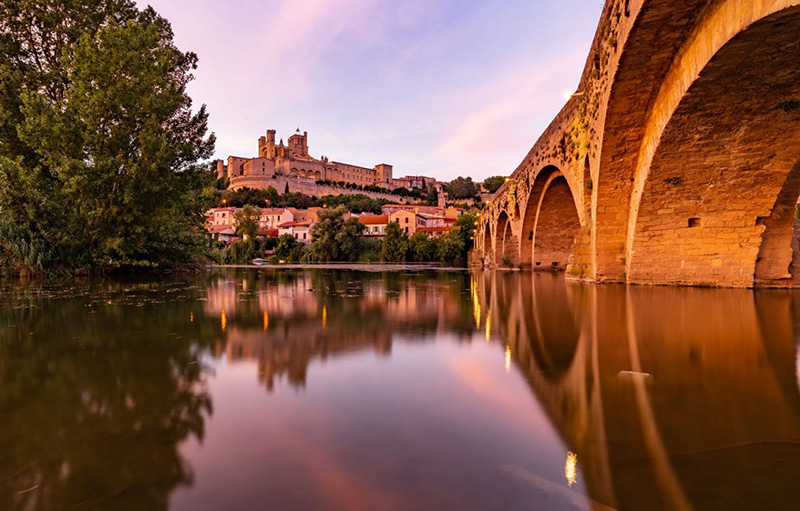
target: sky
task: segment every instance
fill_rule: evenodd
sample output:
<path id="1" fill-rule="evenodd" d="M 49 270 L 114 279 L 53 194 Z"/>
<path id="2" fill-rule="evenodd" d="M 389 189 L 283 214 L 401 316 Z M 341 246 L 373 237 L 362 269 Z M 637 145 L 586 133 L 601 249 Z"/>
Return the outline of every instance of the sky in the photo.
<path id="1" fill-rule="evenodd" d="M 577 86 L 600 15 L 603 0 L 291 0 L 139 0 L 140 7 L 151 5 L 171 22 L 178 48 L 198 54 L 199 64 L 188 90 L 196 107 L 206 103 L 210 115 L 209 128 L 217 135 L 216 158 L 257 156 L 257 139 L 273 128 L 284 141 L 297 129 L 308 132 L 310 155 L 367 167 L 386 162 L 394 166 L 394 176 L 424 175 L 447 181 L 461 175 L 480 180 L 491 175 L 510 175 Z"/>

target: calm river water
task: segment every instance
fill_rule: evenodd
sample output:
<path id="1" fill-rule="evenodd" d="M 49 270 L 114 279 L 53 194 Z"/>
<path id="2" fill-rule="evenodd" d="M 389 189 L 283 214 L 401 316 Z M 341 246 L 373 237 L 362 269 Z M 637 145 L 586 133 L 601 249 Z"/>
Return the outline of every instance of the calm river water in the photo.
<path id="1" fill-rule="evenodd" d="M 276 510 L 476 510 L 800 510 L 800 403 L 797 338 L 800 333 L 800 294 L 784 291 L 715 290 L 581 285 L 550 274 L 382 273 L 223 270 L 194 276 L 58 285 L 5 285 L 0 299 L 0 510 L 169 510 L 173 511 Z"/>

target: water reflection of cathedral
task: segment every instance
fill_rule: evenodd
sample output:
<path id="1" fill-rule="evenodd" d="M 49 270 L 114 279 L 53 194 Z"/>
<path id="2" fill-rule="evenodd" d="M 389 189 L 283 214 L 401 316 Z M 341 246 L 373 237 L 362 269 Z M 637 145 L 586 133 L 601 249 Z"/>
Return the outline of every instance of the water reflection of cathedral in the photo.
<path id="1" fill-rule="evenodd" d="M 654 288 L 568 284 L 549 275 L 477 274 L 474 284 L 479 324 L 492 323 L 489 327 L 503 342 L 570 449 L 596 508 L 641 510 L 736 509 L 796 509 L 800 491 L 795 479 L 800 470 L 800 400 L 796 369 L 798 320 L 797 300 L 791 292 Z"/>
<path id="2" fill-rule="evenodd" d="M 472 321 L 459 290 L 466 285 L 467 275 L 451 275 L 441 279 L 417 278 L 397 275 L 387 278 L 379 274 L 373 278 L 344 273 L 304 273 L 295 275 L 265 276 L 252 280 L 223 276 L 208 287 L 205 314 L 224 322 L 223 340 L 217 345 L 216 354 L 231 360 L 258 360 L 259 379 L 271 390 L 276 379 L 285 375 L 292 386 L 304 386 L 308 367 L 312 360 L 324 360 L 330 357 L 369 349 L 380 355 L 390 355 L 394 337 L 399 335 L 412 340 L 446 329 L 464 333 L 472 332 Z"/>

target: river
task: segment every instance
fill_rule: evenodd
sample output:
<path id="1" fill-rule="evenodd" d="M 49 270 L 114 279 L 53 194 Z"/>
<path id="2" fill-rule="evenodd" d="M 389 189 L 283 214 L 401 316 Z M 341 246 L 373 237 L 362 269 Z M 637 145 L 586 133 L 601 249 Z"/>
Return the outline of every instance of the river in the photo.
<path id="1" fill-rule="evenodd" d="M 329 270 L 222 269 L 193 275 L 74 282 L 69 284 L 5 283 L 0 300 L 0 510 L 159 510 L 182 511 L 255 510 L 476 510 L 795 510 L 800 506 L 800 395 L 798 388 L 799 294 L 784 290 L 725 290 L 580 284 L 552 274 L 414 271 L 383 273 Z"/>

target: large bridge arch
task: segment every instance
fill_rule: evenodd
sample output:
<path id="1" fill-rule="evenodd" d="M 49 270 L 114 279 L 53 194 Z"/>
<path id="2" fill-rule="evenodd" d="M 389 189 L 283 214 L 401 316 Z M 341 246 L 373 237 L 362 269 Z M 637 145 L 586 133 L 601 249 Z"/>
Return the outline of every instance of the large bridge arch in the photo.
<path id="1" fill-rule="evenodd" d="M 535 269 L 566 270 L 571 258 L 576 239 L 580 232 L 581 224 L 573 193 L 565 176 L 558 171 L 549 176 L 545 182 L 538 205 L 533 238 L 533 264 Z"/>
<path id="2" fill-rule="evenodd" d="M 555 164 L 548 164 L 537 173 L 530 188 L 521 222 L 519 237 L 520 241 L 520 262 L 523 267 L 530 267 L 534 269 L 550 269 L 565 270 L 570 259 L 576 239 L 580 232 L 581 224 L 578 202 L 580 198 L 569 178 Z"/>
<path id="3" fill-rule="evenodd" d="M 795 34 L 800 33 L 800 0 L 607 0 L 578 89 L 487 206 L 487 216 L 496 219 L 504 213 L 510 222 L 502 232 L 494 231 L 494 266 L 511 253 L 513 241 L 519 241 L 519 261 L 523 267 L 534 267 L 536 208 L 541 196 L 541 179 L 553 164 L 566 176 L 582 225 L 573 248 L 571 274 L 596 281 L 733 286 L 752 286 L 764 281 L 779 285 L 800 283 L 800 263 L 797 275 L 791 275 L 791 261 L 800 257 L 791 251 L 793 213 L 800 190 L 800 47 Z"/>
<path id="4" fill-rule="evenodd" d="M 693 33 L 663 83 L 647 126 L 635 173 L 627 232 L 627 277 L 632 282 L 752 286 L 756 277 L 768 280 L 787 278 L 791 258 L 791 224 L 794 205 L 800 192 L 800 177 L 796 165 L 800 156 L 800 37 L 800 7 L 775 8 L 800 1 L 753 2 L 731 0 L 717 4 Z"/>

